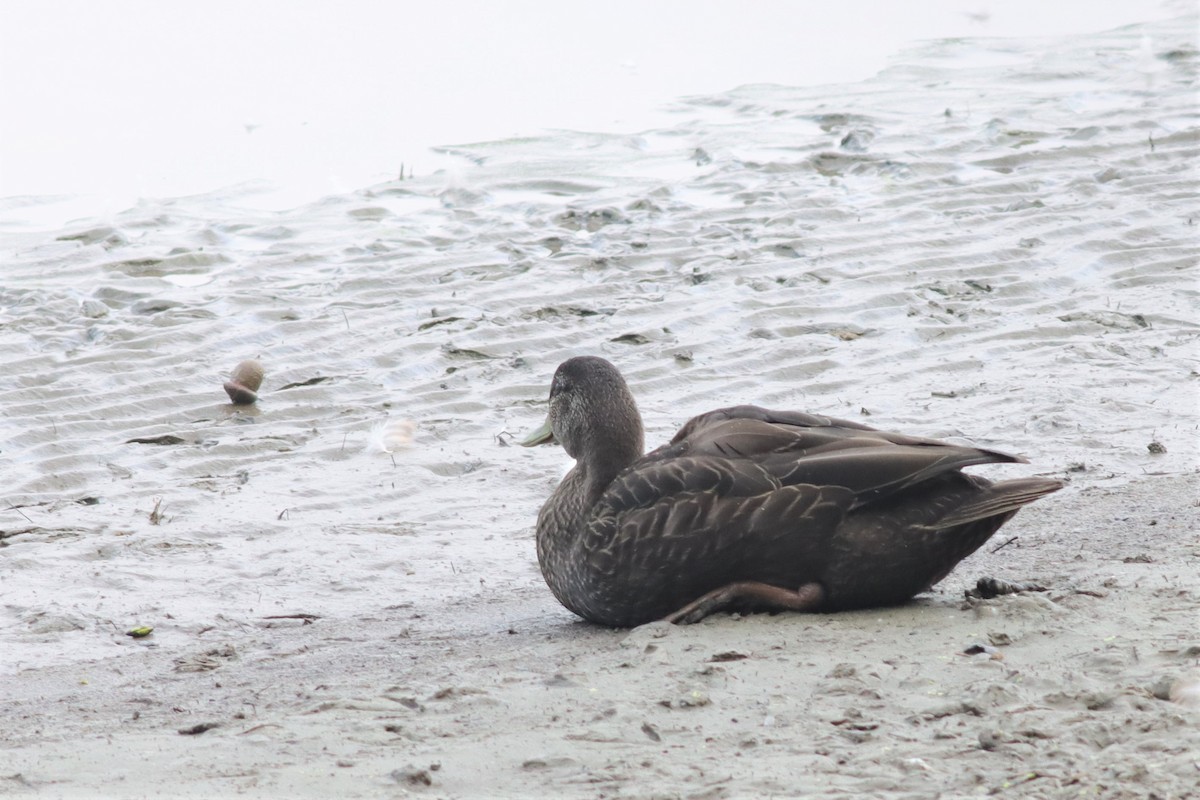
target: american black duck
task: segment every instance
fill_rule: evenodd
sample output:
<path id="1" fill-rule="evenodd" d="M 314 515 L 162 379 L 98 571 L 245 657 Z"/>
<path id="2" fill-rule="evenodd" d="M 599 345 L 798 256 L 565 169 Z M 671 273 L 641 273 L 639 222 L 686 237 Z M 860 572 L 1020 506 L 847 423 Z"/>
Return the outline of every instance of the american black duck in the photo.
<path id="1" fill-rule="evenodd" d="M 624 628 L 660 619 L 692 623 L 716 611 L 829 611 L 900 604 L 935 584 L 992 536 L 1020 507 L 1063 487 L 1057 479 L 1025 478 L 995 483 L 960 471 L 966 466 L 1026 460 L 1001 452 L 876 430 L 858 423 L 802 413 L 739 405 L 695 416 L 665 445 L 643 456 L 643 425 L 635 401 L 617 368 L 600 357 L 577 357 L 561 363 L 552 381 L 547 422 L 521 444 L 560 443 L 576 463 L 539 512 L 536 537 L 539 562 L 548 585 L 562 604 L 588 621 Z"/>

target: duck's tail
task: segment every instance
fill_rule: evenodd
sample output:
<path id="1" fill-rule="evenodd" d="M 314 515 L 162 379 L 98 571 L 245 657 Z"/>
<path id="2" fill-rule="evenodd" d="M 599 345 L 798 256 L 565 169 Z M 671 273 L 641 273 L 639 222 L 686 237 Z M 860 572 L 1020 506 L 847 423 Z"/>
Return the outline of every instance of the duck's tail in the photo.
<path id="1" fill-rule="evenodd" d="M 953 509 L 941 518 L 927 527 L 934 530 L 942 530 L 1011 513 L 1026 505 L 1063 488 L 1064 483 L 1056 479 L 1040 478 L 1025 478 L 1004 481 L 992 484 L 968 503 Z"/>

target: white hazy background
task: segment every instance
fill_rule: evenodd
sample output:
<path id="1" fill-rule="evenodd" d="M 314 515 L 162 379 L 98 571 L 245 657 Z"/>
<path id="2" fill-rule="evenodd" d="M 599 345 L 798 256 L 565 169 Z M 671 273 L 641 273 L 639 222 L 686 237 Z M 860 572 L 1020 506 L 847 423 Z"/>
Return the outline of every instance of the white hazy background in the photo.
<path id="1" fill-rule="evenodd" d="M 179 197 L 239 186 L 236 203 L 266 209 L 288 207 L 395 178 L 402 165 L 424 175 L 447 163 L 431 146 L 527 136 L 552 128 L 631 133 L 663 123 L 664 107 L 677 96 L 721 92 L 746 83 L 813 85 L 857 81 L 879 72 L 895 52 L 924 39 L 1058 35 L 1096 31 L 1161 18 L 1195 4 L 1136 1 L 955 0 L 826 2 L 671 0 L 578 3 L 544 0 L 493 2 L 392 2 L 356 0 L 336 4 L 277 0 L 197 3 L 48 1 L 0 3 L 0 230 L 59 226 L 75 217 L 101 216 L 128 208 L 140 197 Z"/>

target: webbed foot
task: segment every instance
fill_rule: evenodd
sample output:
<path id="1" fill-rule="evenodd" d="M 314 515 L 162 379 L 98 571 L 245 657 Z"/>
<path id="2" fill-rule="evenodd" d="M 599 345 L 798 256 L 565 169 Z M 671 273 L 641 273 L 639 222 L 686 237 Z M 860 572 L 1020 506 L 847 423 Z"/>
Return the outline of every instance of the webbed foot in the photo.
<path id="1" fill-rule="evenodd" d="M 814 610 L 825 600 L 825 591 L 819 583 L 808 583 L 795 590 L 786 589 L 760 582 L 736 582 L 709 592 L 663 619 L 668 622 L 676 624 L 691 624 L 699 621 L 711 614 L 733 605 L 752 605 L 756 610 L 773 611 L 794 611 L 801 612 Z"/>

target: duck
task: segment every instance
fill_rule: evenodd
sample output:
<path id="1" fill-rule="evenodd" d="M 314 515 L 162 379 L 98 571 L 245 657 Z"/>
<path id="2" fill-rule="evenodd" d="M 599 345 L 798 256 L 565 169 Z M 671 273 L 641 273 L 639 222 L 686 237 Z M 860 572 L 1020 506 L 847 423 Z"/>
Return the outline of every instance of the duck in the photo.
<path id="1" fill-rule="evenodd" d="M 559 443 L 575 463 L 539 510 L 536 528 L 537 559 L 548 587 L 563 607 L 593 624 L 624 629 L 660 620 L 683 625 L 720 612 L 828 612 L 899 605 L 932 587 L 981 546 L 1022 507 L 1064 487 L 1057 478 L 1029 477 L 993 482 L 962 469 L 992 463 L 1028 463 L 1025 458 L 995 450 L 879 430 L 860 423 L 813 414 L 740 404 L 693 416 L 665 445 L 645 454 L 643 420 L 626 380 L 612 363 L 598 356 L 577 356 L 560 363 L 551 382 L 546 422 L 519 443 L 525 446 Z"/>

